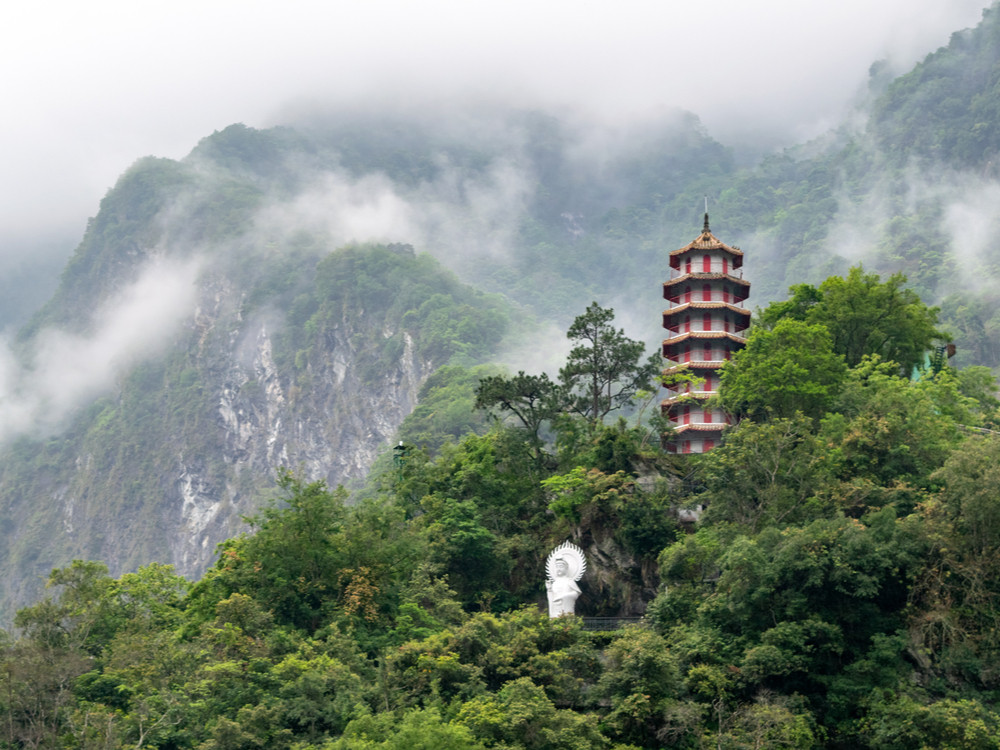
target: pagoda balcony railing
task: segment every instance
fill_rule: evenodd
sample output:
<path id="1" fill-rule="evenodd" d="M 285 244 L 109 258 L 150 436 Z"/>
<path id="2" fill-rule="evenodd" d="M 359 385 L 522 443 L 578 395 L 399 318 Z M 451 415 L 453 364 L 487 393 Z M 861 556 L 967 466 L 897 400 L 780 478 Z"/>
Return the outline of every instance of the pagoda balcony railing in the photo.
<path id="1" fill-rule="evenodd" d="M 678 427 L 697 426 L 702 427 L 706 426 L 722 428 L 731 426 L 731 422 L 721 418 L 710 421 L 705 421 L 702 419 L 697 419 L 692 415 L 690 419 L 686 422 L 681 419 L 671 419 L 670 424 L 674 427 Z"/>
<path id="2" fill-rule="evenodd" d="M 679 398 L 682 396 L 707 397 L 717 394 L 717 390 L 702 390 L 697 387 L 692 389 L 672 389 L 668 388 L 664 389 L 666 395 L 664 400 L 671 400 Z"/>
<path id="3" fill-rule="evenodd" d="M 681 295 L 675 298 L 670 298 L 666 300 L 668 304 L 668 310 L 685 305 L 690 304 L 707 302 L 724 303 L 740 308 L 745 308 L 744 299 L 736 299 L 730 294 L 724 294 L 721 292 L 714 292 L 706 298 L 704 292 L 699 291 L 690 293 L 690 298 L 686 295 Z"/>
<path id="4" fill-rule="evenodd" d="M 690 371 L 697 376 L 697 369 L 716 369 L 721 368 L 726 361 L 730 361 L 717 353 L 713 353 L 710 359 L 703 359 L 703 352 L 696 350 L 688 353 L 686 357 L 682 354 L 680 359 L 668 359 L 664 361 L 667 368 L 677 367 L 692 364 L 698 366 Z"/>
<path id="5" fill-rule="evenodd" d="M 706 271 L 701 261 L 692 264 L 689 271 L 685 265 L 679 269 L 670 268 L 670 279 L 672 280 L 683 276 L 702 273 L 725 274 L 738 279 L 743 279 L 743 269 L 735 269 L 730 265 L 725 268 L 719 263 L 712 263 L 710 269 Z"/>
<path id="6" fill-rule="evenodd" d="M 667 329 L 667 336 L 665 340 L 668 342 L 673 339 L 688 335 L 690 333 L 725 333 L 743 341 L 747 340 L 746 339 L 745 329 L 741 331 L 727 330 L 723 327 L 711 327 L 706 330 L 703 326 L 697 325 L 697 321 L 690 325 L 690 328 L 686 330 L 675 331 Z"/>

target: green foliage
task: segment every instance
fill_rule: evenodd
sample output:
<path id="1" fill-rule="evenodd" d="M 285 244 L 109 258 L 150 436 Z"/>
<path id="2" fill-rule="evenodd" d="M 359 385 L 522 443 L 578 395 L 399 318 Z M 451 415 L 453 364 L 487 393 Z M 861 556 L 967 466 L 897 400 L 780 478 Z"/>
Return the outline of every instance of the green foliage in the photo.
<path id="1" fill-rule="evenodd" d="M 478 742 L 468 727 L 453 721 L 446 721 L 436 708 L 410 710 L 403 713 L 401 718 L 386 713 L 361 717 L 352 721 L 341 739 L 323 746 L 323 750 L 482 750 L 485 746 Z"/>
<path id="2" fill-rule="evenodd" d="M 466 702 L 460 710 L 457 721 L 467 726 L 490 746 L 522 747 L 528 750 L 588 750 L 606 747 L 606 741 L 600 734 L 595 717 L 556 707 L 541 688 L 525 676 L 507 683 L 493 696 L 485 696 Z"/>
<path id="3" fill-rule="evenodd" d="M 793 297 L 787 302 L 775 304 L 760 315 L 765 325 L 776 326 L 780 320 L 789 319 L 824 326 L 829 330 L 834 352 L 843 356 L 850 367 L 858 365 L 865 356 L 876 355 L 887 361 L 895 361 L 906 374 L 922 360 L 924 352 L 931 348 L 931 342 L 944 336 L 936 328 L 939 309 L 926 307 L 914 291 L 904 288 L 906 277 L 900 273 L 894 274 L 884 283 L 877 274 L 864 272 L 860 265 L 851 268 L 845 277 L 830 276 L 817 288 L 802 284 L 792 287 Z"/>
<path id="4" fill-rule="evenodd" d="M 775 419 L 761 424 L 745 420 L 729 433 L 723 445 L 704 456 L 698 470 L 706 489 L 698 499 L 708 506 L 707 517 L 715 523 L 733 523 L 754 533 L 766 527 L 800 523 L 832 514 L 834 510 L 825 491 L 829 489 L 836 466 L 827 446 L 814 434 L 810 420 L 800 415 L 791 419 Z"/>
<path id="5" fill-rule="evenodd" d="M 665 639 L 649 630 L 638 628 L 628 628 L 610 644 L 606 652 L 608 662 L 599 682 L 599 690 L 611 702 L 611 709 L 605 721 L 616 737 L 640 744 L 647 742 L 649 737 L 654 735 L 662 717 L 682 691 L 681 677 L 677 660 L 672 654 Z"/>
<path id="6" fill-rule="evenodd" d="M 930 55 L 911 72 L 893 81 L 875 107 L 871 129 L 885 152 L 898 163 L 914 157 L 940 159 L 965 167 L 975 167 L 990 159 L 1000 149 L 1000 136 L 996 124 L 996 90 L 999 79 L 996 64 L 995 41 L 999 22 L 996 8 L 986 8 L 982 23 L 974 32 L 959 32 L 952 35 L 949 45 Z M 905 141 L 899 138 L 905 132 Z"/>
<path id="7" fill-rule="evenodd" d="M 991 750 L 1000 747 L 1000 716 L 977 700 L 963 699 L 947 699 L 925 703 L 904 695 L 895 700 L 879 703 L 864 722 L 863 733 L 869 747 L 890 750 L 907 750 L 911 748 L 954 748 L 958 750 Z"/>
<path id="8" fill-rule="evenodd" d="M 837 394 L 847 372 L 842 355 L 834 353 L 828 329 L 822 325 L 810 325 L 794 319 L 781 319 L 770 329 L 758 327 L 752 329 L 745 348 L 737 352 L 721 372 L 720 400 L 727 412 L 759 420 L 770 417 L 791 418 L 799 412 L 816 420 L 827 412 Z"/>
<path id="9" fill-rule="evenodd" d="M 347 514 L 344 504 L 346 492 L 340 489 L 334 493 L 328 492 L 323 482 L 305 483 L 287 471 L 279 476 L 279 487 L 284 491 L 283 506 L 274 504 L 248 520 L 257 532 L 253 535 L 231 539 L 223 545 L 216 568 L 199 583 L 194 592 L 195 597 L 218 597 L 220 593 L 249 593 L 274 615 L 278 622 L 309 630 L 320 627 L 329 601 L 337 597 L 343 589 L 342 571 L 349 567 L 346 551 L 337 544 L 337 536 L 342 532 Z"/>
<path id="10" fill-rule="evenodd" d="M 944 464 L 933 476 L 941 485 L 939 496 L 954 523 L 963 547 L 974 555 L 984 555 L 1000 547 L 1000 505 L 993 490 L 1000 485 L 1000 440 L 995 435 L 983 438 L 969 438 L 959 451 L 953 452 Z"/>
<path id="11" fill-rule="evenodd" d="M 540 460 L 542 453 L 542 443 L 539 432 L 545 422 L 551 422 L 563 411 L 565 398 L 562 388 L 550 381 L 546 373 L 536 376 L 519 371 L 517 375 L 510 378 L 500 375 L 491 376 L 480 380 L 476 390 L 475 408 L 483 410 L 499 409 L 500 413 L 508 412 L 516 417 L 528 434 L 529 441 Z"/>
<path id="12" fill-rule="evenodd" d="M 577 343 L 568 356 L 566 365 L 560 370 L 560 379 L 566 390 L 575 396 L 573 410 L 588 418 L 592 424 L 600 423 L 609 412 L 624 407 L 640 389 L 648 389 L 657 368 L 652 362 L 640 363 L 645 348 L 642 342 L 629 339 L 622 330 L 613 327 L 614 313 L 611 308 L 602 308 L 594 301 L 584 313 L 577 317 L 567 332 L 567 338 Z"/>
<path id="13" fill-rule="evenodd" d="M 866 479 L 884 487 L 899 483 L 919 486 L 946 458 L 958 439 L 955 421 L 947 413 L 964 406 L 948 377 L 915 384 L 897 375 L 894 364 L 867 358 L 861 365 L 850 372 L 840 396 L 837 411 L 824 420 L 822 434 L 836 448 L 833 454 L 840 463 L 840 477 L 857 480 Z"/>
<path id="14" fill-rule="evenodd" d="M 488 422 L 484 415 L 477 413 L 477 386 L 486 375 L 494 369 L 488 366 L 479 366 L 468 369 L 458 366 L 443 366 L 425 380 L 418 394 L 418 404 L 404 420 L 398 431 L 400 439 L 408 444 L 422 446 L 432 453 L 437 452 L 445 441 L 456 442 L 467 434 L 473 432 L 483 433 L 488 429 Z"/>
<path id="15" fill-rule="evenodd" d="M 991 417 L 1000 407 L 1000 401 L 997 397 L 997 382 L 991 371 L 987 368 L 982 366 L 971 366 L 959 370 L 956 374 L 958 381 L 958 388 L 962 396 L 973 399 L 976 403 L 975 409 L 982 413 Z"/>

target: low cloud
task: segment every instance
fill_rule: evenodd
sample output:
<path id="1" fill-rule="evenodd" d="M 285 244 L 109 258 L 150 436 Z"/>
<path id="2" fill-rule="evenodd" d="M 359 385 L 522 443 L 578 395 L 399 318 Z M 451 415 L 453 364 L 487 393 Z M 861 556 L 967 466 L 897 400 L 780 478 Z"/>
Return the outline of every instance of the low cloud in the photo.
<path id="1" fill-rule="evenodd" d="M 343 172 L 325 172 L 314 177 L 310 187 L 289 201 L 270 204 L 261 211 L 256 220 L 257 230 L 263 237 L 286 236 L 303 231 L 313 232 L 325 237 L 330 246 L 337 247 L 353 242 L 402 242 L 417 245 L 421 251 L 427 251 L 452 268 L 466 267 L 478 258 L 502 259 L 510 255 L 515 233 L 523 217 L 532 192 L 532 178 L 508 159 L 498 159 L 482 173 L 471 174 L 443 163 L 438 175 L 433 181 L 407 187 L 378 172 L 355 178 Z"/>
<path id="2" fill-rule="evenodd" d="M 185 319 L 193 313 L 196 296 L 195 282 L 200 264 L 189 260 L 181 263 L 156 258 L 143 270 L 136 281 L 96 311 L 89 327 L 90 333 L 83 335 L 56 329 L 46 329 L 40 332 L 26 358 L 16 355 L 8 341 L 0 343 L 0 441 L 24 434 L 35 436 L 49 434 L 62 428 L 76 410 L 101 394 L 112 392 L 117 380 L 139 361 L 156 355 L 167 347 Z"/>
<path id="3" fill-rule="evenodd" d="M 912 165 L 868 192 L 862 203 L 842 196 L 836 218 L 828 233 L 827 250 L 853 263 L 874 264 L 880 253 L 880 246 L 893 219 L 913 217 L 931 221 L 937 215 L 936 225 L 927 227 L 918 222 L 917 227 L 939 231 L 947 238 L 952 264 L 947 270 L 936 299 L 926 301 L 933 303 L 946 294 L 958 290 L 977 292 L 997 287 L 999 269 L 995 260 L 995 249 L 1000 241 L 1000 182 L 987 176 L 966 171 Z M 882 271 L 908 270 L 904 268 L 883 268 Z"/>

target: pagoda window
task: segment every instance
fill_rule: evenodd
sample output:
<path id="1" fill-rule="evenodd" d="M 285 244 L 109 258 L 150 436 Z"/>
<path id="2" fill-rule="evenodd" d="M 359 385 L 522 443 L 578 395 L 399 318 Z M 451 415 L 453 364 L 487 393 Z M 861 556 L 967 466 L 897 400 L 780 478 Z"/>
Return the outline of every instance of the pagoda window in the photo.
<path id="1" fill-rule="evenodd" d="M 724 318 L 724 331 L 728 333 L 729 331 L 730 333 L 730 320 L 728 315 L 727 314 Z"/>
<path id="2" fill-rule="evenodd" d="M 707 254 L 703 256 L 703 273 L 711 273 L 711 256 Z"/>
<path id="3" fill-rule="evenodd" d="M 690 256 L 686 259 L 685 268 L 685 273 L 689 275 L 692 271 L 692 260 Z"/>
<path id="4" fill-rule="evenodd" d="M 684 292 L 684 300 L 687 304 L 691 302 L 691 287 L 686 285 Z"/>
<path id="5" fill-rule="evenodd" d="M 724 357 L 727 362 L 731 359 L 731 352 L 727 348 L 724 352 Z"/>
<path id="6" fill-rule="evenodd" d="M 690 424 L 690 407 L 684 407 L 683 422 L 684 426 Z"/>
<path id="7" fill-rule="evenodd" d="M 728 286 L 723 288 L 723 301 L 727 303 L 731 302 L 730 292 Z"/>
<path id="8" fill-rule="evenodd" d="M 682 441 L 682 452 L 686 454 L 691 452 L 691 441 Z"/>
<path id="9" fill-rule="evenodd" d="M 713 420 L 712 415 L 712 411 L 709 409 L 705 409 L 703 412 L 703 420 L 705 424 L 711 424 Z"/>
<path id="10" fill-rule="evenodd" d="M 728 259 L 724 257 L 722 260 L 722 273 L 727 275 L 729 271 L 728 266 Z"/>
<path id="11" fill-rule="evenodd" d="M 705 342 L 703 349 L 703 361 L 712 361 L 712 346 L 710 342 Z"/>
<path id="12" fill-rule="evenodd" d="M 711 301 L 712 297 L 711 290 L 712 288 L 710 284 L 704 284 L 702 291 L 702 301 Z"/>
<path id="13" fill-rule="evenodd" d="M 708 452 L 714 448 L 714 440 L 704 440 L 703 447 L 703 452 Z"/>
<path id="14" fill-rule="evenodd" d="M 708 373 L 705 377 L 705 381 L 704 383 L 703 390 L 707 392 L 712 390 L 712 375 Z"/>
<path id="15" fill-rule="evenodd" d="M 705 313 L 703 316 L 703 331 L 712 331 L 712 318 L 711 313 Z"/>
<path id="16" fill-rule="evenodd" d="M 684 331 L 686 332 L 690 332 L 690 315 L 685 315 L 684 320 Z"/>
<path id="17" fill-rule="evenodd" d="M 683 356 L 683 362 L 690 362 L 690 345 L 685 345 Z"/>

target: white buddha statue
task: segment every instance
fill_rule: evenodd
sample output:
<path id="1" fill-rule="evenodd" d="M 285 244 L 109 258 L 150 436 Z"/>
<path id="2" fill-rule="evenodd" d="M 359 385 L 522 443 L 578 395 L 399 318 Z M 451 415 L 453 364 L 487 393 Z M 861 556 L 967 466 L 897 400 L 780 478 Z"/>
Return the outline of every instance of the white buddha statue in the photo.
<path id="1" fill-rule="evenodd" d="M 583 550 L 567 541 L 551 552 L 546 563 L 547 576 L 546 585 L 550 617 L 555 618 L 567 614 L 574 615 L 575 603 L 581 592 L 577 584 L 586 569 L 586 561 Z"/>

